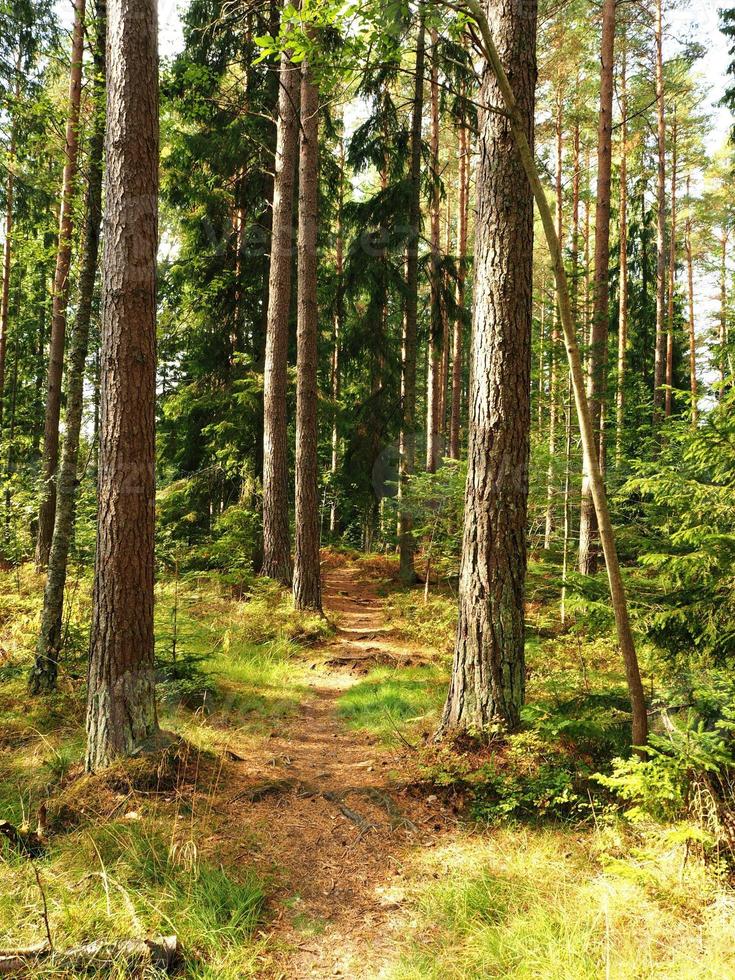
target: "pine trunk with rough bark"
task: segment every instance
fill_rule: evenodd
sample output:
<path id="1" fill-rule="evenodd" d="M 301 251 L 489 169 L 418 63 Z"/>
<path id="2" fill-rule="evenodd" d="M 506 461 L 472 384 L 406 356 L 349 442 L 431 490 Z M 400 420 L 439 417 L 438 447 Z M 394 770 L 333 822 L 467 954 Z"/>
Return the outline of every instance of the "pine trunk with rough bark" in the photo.
<path id="1" fill-rule="evenodd" d="M 320 534 L 318 471 L 318 378 L 317 230 L 318 212 L 318 130 L 319 92 L 308 66 L 304 65 L 301 78 L 301 128 L 299 170 L 297 379 L 295 490 L 295 523 L 296 527 L 293 595 L 295 608 L 321 611 Z"/>
<path id="2" fill-rule="evenodd" d="M 94 54 L 94 115 L 89 146 L 89 166 L 86 194 L 86 210 L 77 313 L 70 341 L 67 370 L 67 402 L 65 424 L 65 435 L 59 472 L 55 518 L 35 664 L 29 679 L 29 689 L 35 694 L 55 689 L 62 641 L 62 618 L 68 559 L 73 531 L 80 435 L 83 411 L 84 379 L 100 238 L 105 120 L 104 96 L 105 90 L 105 0 L 96 0 L 96 32 Z"/>
<path id="3" fill-rule="evenodd" d="M 399 494 L 404 495 L 409 477 L 414 473 L 415 454 L 418 285 L 418 264 L 421 227 L 421 157 L 425 48 L 425 26 L 422 12 L 420 12 L 417 37 L 411 131 L 409 227 L 406 255 L 406 288 L 404 300 L 404 321 L 403 325 L 401 390 L 402 420 L 400 439 L 400 467 Z M 405 584 L 415 582 L 414 555 L 415 546 L 412 531 L 412 515 L 404 508 L 399 509 L 399 525 L 400 577 Z"/>
<path id="4" fill-rule="evenodd" d="M 289 515 L 288 428 L 286 399 L 288 378 L 288 356 L 293 238 L 293 207 L 295 172 L 299 134 L 299 115 L 300 71 L 284 53 L 281 62 L 273 204 L 268 309 L 266 335 L 264 385 L 263 490 L 263 558 L 261 573 L 287 586 L 291 584 L 292 574 Z"/>
<path id="5" fill-rule="evenodd" d="M 42 569 L 47 566 L 53 533 L 56 504 L 56 483 L 59 452 L 59 432 L 65 340 L 74 219 L 74 200 L 77 178 L 85 18 L 85 0 L 74 0 L 75 15 L 72 40 L 70 78 L 65 139 L 65 158 L 60 201 L 58 247 L 53 289 L 53 300 L 46 398 L 43 449 L 43 477 L 36 548 L 36 566 Z"/>
<path id="6" fill-rule="evenodd" d="M 108 7 L 108 85 L 106 139 L 106 201 L 104 235 L 101 358 L 101 403 L 97 541 L 87 703 L 87 768 L 93 772 L 142 747 L 158 730 L 155 697 L 153 607 L 154 597 L 156 323 L 156 277 L 159 132 L 158 102 L 157 7 L 155 0 L 110 0 Z"/>
<path id="7" fill-rule="evenodd" d="M 519 724 L 524 695 L 526 532 L 530 430 L 530 379 L 532 299 L 533 195 L 508 117 L 481 110 L 479 129 L 480 159 L 477 180 L 477 216 L 468 467 L 457 636 L 451 682 L 440 730 L 441 734 L 457 730 L 481 732 L 498 723 L 512 729 Z M 484 7 L 502 64 L 512 70 L 511 83 L 527 140 L 532 141 L 536 74 L 536 0 L 518 4 L 513 0 L 495 0 Z M 503 92 L 493 70 L 485 69 L 480 104 L 494 106 L 505 104 Z"/>
<path id="8" fill-rule="evenodd" d="M 611 173 L 612 153 L 612 113 L 613 107 L 616 0 L 604 0 L 601 52 L 601 81 L 598 138 L 598 156 L 593 293 L 593 307 L 589 359 L 588 396 L 598 457 L 602 461 L 604 457 L 602 422 L 606 392 L 608 357 L 608 325 Z M 584 468 L 580 517 L 579 572 L 588 575 L 596 573 L 598 564 L 597 524 L 589 472 Z"/>

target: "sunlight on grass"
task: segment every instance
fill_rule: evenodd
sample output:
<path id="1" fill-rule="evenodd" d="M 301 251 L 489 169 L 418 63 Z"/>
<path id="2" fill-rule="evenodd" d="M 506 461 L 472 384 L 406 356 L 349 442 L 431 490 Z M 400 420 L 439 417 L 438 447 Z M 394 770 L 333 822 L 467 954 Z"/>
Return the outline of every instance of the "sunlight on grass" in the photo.
<path id="1" fill-rule="evenodd" d="M 399 740 L 398 732 L 412 731 L 418 728 L 426 728 L 438 721 L 438 715 L 446 695 L 447 675 L 440 667 L 428 666 L 398 669 L 383 667 L 372 670 L 366 677 L 348 690 L 339 700 L 339 713 L 351 728 L 368 730 L 385 741 L 392 742 Z"/>
<path id="2" fill-rule="evenodd" d="M 572 835 L 559 830 L 540 830 L 515 826 L 495 831 L 491 840 L 465 837 L 420 856 L 411 870 L 423 882 L 408 895 L 407 911 L 414 919 L 401 955 L 385 975 L 397 980 L 453 978 L 471 980 L 489 977 L 512 977 L 516 980 L 585 980 L 612 976 L 616 980 L 720 978 L 735 975 L 735 906 L 725 893 L 712 888 L 711 880 L 696 863 L 686 870 L 669 868 L 657 857 L 660 874 L 640 881 L 607 870 L 594 854 L 594 831 Z M 682 896 L 686 896 L 686 909 L 680 906 Z"/>

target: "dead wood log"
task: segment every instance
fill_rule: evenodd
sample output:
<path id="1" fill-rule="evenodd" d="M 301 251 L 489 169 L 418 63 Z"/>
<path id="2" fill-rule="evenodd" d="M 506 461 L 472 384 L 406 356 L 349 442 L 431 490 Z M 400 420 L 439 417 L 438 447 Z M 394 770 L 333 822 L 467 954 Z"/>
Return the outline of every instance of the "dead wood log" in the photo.
<path id="1" fill-rule="evenodd" d="M 97 941 L 62 951 L 53 949 L 48 942 L 21 949 L 0 951 L 0 976 L 33 977 L 41 964 L 44 969 L 50 967 L 57 971 L 85 972 L 113 966 L 119 970 L 121 966 L 131 973 L 149 965 L 167 973 L 175 966 L 179 953 L 177 936 L 166 936 L 144 940 L 138 939 L 129 939 L 110 941 Z"/>

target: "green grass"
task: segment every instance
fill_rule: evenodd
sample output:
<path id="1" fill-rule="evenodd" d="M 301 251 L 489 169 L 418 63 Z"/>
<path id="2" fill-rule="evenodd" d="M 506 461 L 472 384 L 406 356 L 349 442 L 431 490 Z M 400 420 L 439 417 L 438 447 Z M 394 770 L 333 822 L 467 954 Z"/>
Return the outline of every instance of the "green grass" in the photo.
<path id="1" fill-rule="evenodd" d="M 90 826 L 55 840 L 49 852 L 37 862 L 54 939 L 65 947 L 102 937 L 109 939 L 176 934 L 185 957 L 187 977 L 215 976 L 228 980 L 254 975 L 264 949 L 254 932 L 264 920 L 265 884 L 249 869 L 224 869 L 199 857 L 195 846 L 175 848 L 159 819 L 144 817 L 137 823 L 118 821 Z M 0 918 L 6 945 L 36 941 L 41 931 L 41 896 L 27 861 L 9 856 L 0 866 Z"/>
<path id="2" fill-rule="evenodd" d="M 84 749 L 84 643 L 90 612 L 91 576 L 70 577 L 68 636 L 73 639 L 62 665 L 59 691 L 53 696 L 28 699 L 25 680 L 33 654 L 42 596 L 42 581 L 27 565 L 15 572 L 0 575 L 0 701 L 0 819 L 33 826 L 42 800 L 57 801 L 49 850 L 37 861 L 55 940 L 61 948 L 95 939 L 176 933 L 185 956 L 185 977 L 232 980 L 260 974 L 269 956 L 268 942 L 257 934 L 268 923 L 264 905 L 271 883 L 255 873 L 241 851 L 258 852 L 258 837 L 243 829 L 235 857 L 217 841 L 218 818 L 215 803 L 220 753 L 235 740 L 249 747 L 293 715 L 304 695 L 306 668 L 301 649 L 332 629 L 326 619 L 294 613 L 289 596 L 272 583 L 258 583 L 244 597 L 213 575 L 157 583 L 155 629 L 162 725 L 182 735 L 192 747 L 196 785 L 153 794 L 125 789 L 124 781 L 78 780 Z M 0 842 L 0 929 L 5 945 L 33 943 L 44 934 L 41 896 L 30 865 Z"/>
<path id="3" fill-rule="evenodd" d="M 387 742 L 399 741 L 398 732 L 409 735 L 414 731 L 427 729 L 438 720 L 438 715 L 446 695 L 446 671 L 437 666 L 430 666 L 398 669 L 383 667 L 371 670 L 366 677 L 348 690 L 339 700 L 339 713 L 350 727 L 369 731 Z"/>
<path id="4" fill-rule="evenodd" d="M 397 980 L 474 980 L 511 977 L 515 980 L 590 980 L 609 977 L 619 980 L 693 980 L 699 978 L 713 980 L 735 975 L 735 908 L 727 891 L 714 884 L 696 863 L 684 870 L 665 850 L 647 852 L 647 865 L 638 877 L 605 868 L 604 854 L 599 853 L 606 842 L 603 832 L 577 833 L 516 827 L 495 831 L 490 839 L 468 837 L 422 855 L 405 877 L 420 882 L 410 890 L 403 905 L 408 926 L 401 952 L 385 975 Z M 624 866 L 631 870 L 636 862 L 629 857 Z"/>

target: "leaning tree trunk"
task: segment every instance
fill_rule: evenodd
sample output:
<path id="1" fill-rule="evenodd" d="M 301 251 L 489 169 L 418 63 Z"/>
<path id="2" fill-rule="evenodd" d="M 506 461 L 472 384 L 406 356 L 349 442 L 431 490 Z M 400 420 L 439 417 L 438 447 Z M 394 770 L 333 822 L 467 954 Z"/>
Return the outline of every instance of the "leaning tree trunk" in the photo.
<path id="1" fill-rule="evenodd" d="M 96 33 L 94 55 L 95 76 L 93 102 L 94 116 L 89 144 L 89 169 L 86 196 L 86 213 L 77 315 L 70 343 L 67 371 L 67 402 L 64 443 L 59 471 L 55 520 L 45 589 L 40 633 L 38 637 L 35 664 L 29 679 L 29 689 L 35 694 L 55 689 L 62 641 L 62 617 L 68 558 L 73 530 L 80 434 L 83 413 L 84 373 L 89 341 L 89 333 L 100 237 L 105 117 L 104 97 L 105 89 L 105 34 L 106 12 L 105 0 L 96 0 Z"/>
<path id="2" fill-rule="evenodd" d="M 666 197 L 665 183 L 666 173 L 666 148 L 665 97 L 663 67 L 663 17 L 662 10 L 663 0 L 657 0 L 655 30 L 656 69 L 657 135 L 657 256 L 656 279 L 656 320 L 654 369 L 653 418 L 654 426 L 660 422 L 663 399 L 663 387 L 665 373 L 666 335 L 664 327 L 665 311 L 666 269 L 665 239 Z"/>
<path id="3" fill-rule="evenodd" d="M 479 133 L 480 160 L 477 177 L 477 216 L 468 461 L 457 639 L 451 681 L 440 731 L 486 731 L 497 722 L 512 729 L 519 724 L 525 685 L 524 643 L 525 639 L 524 606 L 527 551 L 526 534 L 530 432 L 530 377 L 532 301 L 533 197 L 516 144 L 511 120 L 494 112 L 481 110 Z M 503 64 L 512 67 L 512 86 L 526 140 L 532 141 L 536 71 L 536 0 L 519 5 L 513 0 L 496 0 L 485 7 Z M 496 73 L 486 67 L 480 100 L 481 106 L 498 106 L 505 101 Z"/>
<path id="4" fill-rule="evenodd" d="M 558 320 L 555 307 L 550 347 L 549 417 L 548 450 L 549 459 L 547 471 L 547 503 L 544 539 L 544 550 L 550 550 L 556 515 L 556 445 L 558 410 L 558 362 L 557 355 L 559 344 Z M 563 94 L 561 88 L 557 91 L 556 124 L 556 176 L 555 180 L 556 200 L 556 220 L 557 236 L 561 242 L 563 234 L 563 182 L 562 178 L 563 160 Z"/>
<path id="5" fill-rule="evenodd" d="M 288 373 L 288 353 L 293 235 L 293 206 L 295 165 L 298 143 L 298 113 L 300 82 L 299 70 L 284 52 L 281 60 L 271 245 L 264 381 L 263 498 L 263 556 L 261 573 L 289 586 L 292 578 L 289 519 L 288 426 L 286 404 Z"/>
<path id="6" fill-rule="evenodd" d="M 399 491 L 404 496 L 408 480 L 414 471 L 415 461 L 416 387 L 419 242 L 421 229 L 421 156 L 425 47 L 425 27 L 422 8 L 420 8 L 416 52 L 411 132 L 409 227 L 406 255 L 406 286 L 404 306 L 401 394 L 402 408 L 402 425 L 400 437 L 400 468 Z M 399 520 L 400 575 L 403 583 L 412 583 L 415 579 L 412 516 L 406 507 L 400 507 Z"/>
<path id="7" fill-rule="evenodd" d="M 295 517 L 296 531 L 293 588 L 294 605 L 298 609 L 321 610 L 319 489 L 318 484 L 318 377 L 317 231 L 318 211 L 318 130 L 319 92 L 308 65 L 303 65 L 301 79 L 301 129 L 299 171 L 297 380 L 295 495 Z"/>
<path id="8" fill-rule="evenodd" d="M 97 541 L 87 705 L 87 769 L 98 770 L 118 757 L 132 753 L 158 730 L 155 701 L 153 605 L 154 579 L 157 201 L 158 191 L 158 73 L 156 0 L 110 0 L 108 11 L 108 87 L 106 141 L 106 194 L 101 354 L 101 413 Z"/>
<path id="9" fill-rule="evenodd" d="M 601 51 L 601 83 L 598 137 L 598 160 L 594 266 L 593 309 L 590 344 L 590 365 L 588 381 L 588 396 L 598 458 L 604 460 L 603 434 L 601 422 L 606 392 L 608 357 L 608 325 L 611 171 L 612 149 L 612 112 L 613 106 L 616 0 L 604 0 Z M 580 519 L 579 572 L 590 576 L 597 571 L 598 557 L 596 516 L 588 469 L 584 467 Z"/>
<path id="10" fill-rule="evenodd" d="M 36 547 L 36 563 L 39 568 L 45 568 L 48 562 L 55 517 L 56 499 L 56 477 L 59 449 L 59 431 L 65 339 L 74 218 L 73 210 L 78 164 L 79 126 L 84 45 L 85 0 L 74 0 L 75 16 L 72 39 L 69 100 L 65 139 L 65 159 L 60 202 L 58 247 L 53 289 L 53 301 L 46 398 L 43 449 L 43 476 Z"/>

